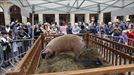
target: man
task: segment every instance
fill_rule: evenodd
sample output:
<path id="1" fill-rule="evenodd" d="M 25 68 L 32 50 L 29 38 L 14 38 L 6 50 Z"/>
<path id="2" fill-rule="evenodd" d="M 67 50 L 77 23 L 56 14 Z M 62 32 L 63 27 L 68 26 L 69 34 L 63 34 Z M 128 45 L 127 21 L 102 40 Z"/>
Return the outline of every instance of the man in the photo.
<path id="1" fill-rule="evenodd" d="M 79 33 L 81 29 L 79 28 L 78 23 L 75 23 L 72 28 L 72 33 L 74 34 L 78 34 Z"/>
<path id="2" fill-rule="evenodd" d="M 81 28 L 80 33 L 86 33 L 88 31 L 86 30 L 84 25 L 81 25 Z"/>
<path id="3" fill-rule="evenodd" d="M 69 23 L 67 28 L 66 29 L 67 34 L 72 34 L 72 30 L 71 23 Z"/>
<path id="4" fill-rule="evenodd" d="M 4 64 L 1 66 L 6 67 L 9 65 L 9 62 L 5 62 L 5 61 L 9 60 L 11 51 L 11 43 L 10 45 L 11 38 L 9 38 L 8 34 L 6 32 L 2 31 L 1 34 L 0 39 L 3 52 L 4 62 Z"/>

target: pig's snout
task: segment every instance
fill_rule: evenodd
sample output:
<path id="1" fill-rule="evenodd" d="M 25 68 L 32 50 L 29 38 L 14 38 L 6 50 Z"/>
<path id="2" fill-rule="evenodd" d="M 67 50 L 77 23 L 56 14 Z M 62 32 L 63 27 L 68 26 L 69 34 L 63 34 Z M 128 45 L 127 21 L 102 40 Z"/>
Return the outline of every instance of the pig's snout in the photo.
<path id="1" fill-rule="evenodd" d="M 43 59 L 45 59 L 47 54 L 46 53 L 42 53 L 41 55 Z"/>

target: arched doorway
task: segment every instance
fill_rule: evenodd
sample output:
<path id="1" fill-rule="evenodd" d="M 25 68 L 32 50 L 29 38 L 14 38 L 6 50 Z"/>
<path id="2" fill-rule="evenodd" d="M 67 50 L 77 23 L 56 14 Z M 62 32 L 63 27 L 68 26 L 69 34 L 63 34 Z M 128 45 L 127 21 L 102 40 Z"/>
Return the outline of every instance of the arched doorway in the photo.
<path id="1" fill-rule="evenodd" d="M 116 19 L 120 20 L 118 21 L 123 21 L 124 20 L 124 16 L 117 16 Z"/>
<path id="2" fill-rule="evenodd" d="M 109 23 L 107 22 L 111 22 L 111 12 L 108 12 L 103 14 L 104 15 L 103 20 L 104 23 L 107 24 Z"/>
<path id="3" fill-rule="evenodd" d="M 0 25 L 5 25 L 5 21 L 4 14 L 4 10 L 0 5 Z"/>
<path id="4" fill-rule="evenodd" d="M 70 14 L 59 14 L 59 23 L 62 27 L 62 25 L 67 25 L 68 23 L 69 21 L 70 23 Z"/>
<path id="5" fill-rule="evenodd" d="M 34 24 L 38 24 L 39 22 L 39 18 L 38 14 L 34 14 Z M 30 22 L 32 25 L 32 13 L 29 13 L 29 17 L 27 17 L 27 22 Z"/>
<path id="6" fill-rule="evenodd" d="M 10 16 L 11 22 L 14 21 L 18 20 L 18 22 L 22 22 L 21 11 L 21 10 L 18 6 L 14 5 L 10 7 Z"/>
<path id="7" fill-rule="evenodd" d="M 55 15 L 53 14 L 43 14 L 43 21 L 44 23 L 47 22 L 51 24 L 52 23 L 54 23 L 55 19 Z"/>
<path id="8" fill-rule="evenodd" d="M 85 22 L 85 14 L 75 14 L 75 22 Z"/>
<path id="9" fill-rule="evenodd" d="M 129 15 L 130 22 L 134 23 L 134 15 Z"/>
<path id="10" fill-rule="evenodd" d="M 97 23 L 98 19 L 98 14 L 90 14 L 90 20 L 91 22 L 94 17 L 94 22 Z"/>

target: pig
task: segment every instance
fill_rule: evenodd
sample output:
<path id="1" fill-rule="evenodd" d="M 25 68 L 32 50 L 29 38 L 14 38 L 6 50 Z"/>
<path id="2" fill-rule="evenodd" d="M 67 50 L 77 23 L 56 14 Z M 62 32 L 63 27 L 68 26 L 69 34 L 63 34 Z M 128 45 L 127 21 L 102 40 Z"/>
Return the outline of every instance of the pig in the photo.
<path id="1" fill-rule="evenodd" d="M 43 54 L 45 55 L 45 59 L 46 59 L 53 55 L 57 55 L 62 52 L 72 51 L 75 55 L 78 60 L 80 54 L 82 51 L 82 50 L 85 46 L 85 44 L 79 36 L 71 34 L 67 34 L 67 35 L 60 36 L 53 39 L 49 42 L 43 50 Z"/>

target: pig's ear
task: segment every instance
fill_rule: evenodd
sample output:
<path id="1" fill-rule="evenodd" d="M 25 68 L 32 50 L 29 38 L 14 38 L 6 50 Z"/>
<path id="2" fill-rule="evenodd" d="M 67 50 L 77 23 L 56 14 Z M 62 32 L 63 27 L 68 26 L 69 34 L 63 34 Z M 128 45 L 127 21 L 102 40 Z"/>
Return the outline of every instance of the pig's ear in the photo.
<path id="1" fill-rule="evenodd" d="M 45 47 L 42 51 L 43 54 L 46 50 L 46 49 Z"/>
<path id="2" fill-rule="evenodd" d="M 47 59 L 49 54 L 49 51 L 45 50 L 43 50 L 42 53 L 42 58 Z"/>
<path id="3" fill-rule="evenodd" d="M 50 52 L 47 50 L 45 50 L 45 53 L 48 54 Z"/>
<path id="4" fill-rule="evenodd" d="M 45 49 L 44 49 L 40 52 L 43 53 L 45 52 Z"/>

